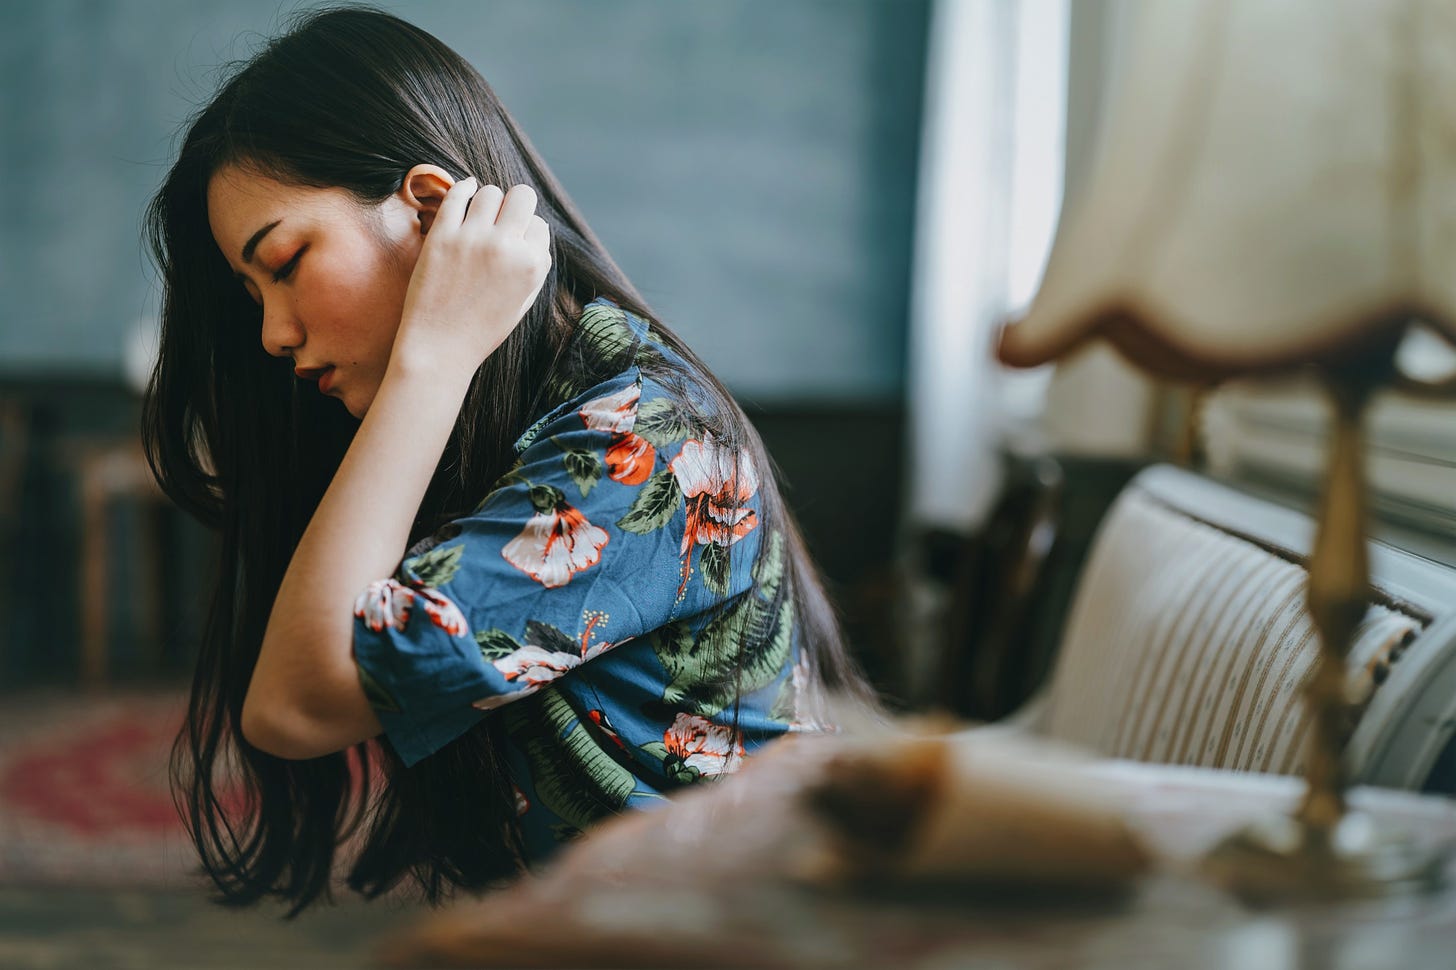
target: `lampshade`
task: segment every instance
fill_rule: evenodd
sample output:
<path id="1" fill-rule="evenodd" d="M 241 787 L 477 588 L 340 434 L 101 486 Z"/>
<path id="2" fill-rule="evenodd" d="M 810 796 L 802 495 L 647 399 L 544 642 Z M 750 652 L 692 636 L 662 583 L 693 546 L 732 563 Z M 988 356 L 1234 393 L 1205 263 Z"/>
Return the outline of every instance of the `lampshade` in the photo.
<path id="1" fill-rule="evenodd" d="M 1414 316 L 1456 342 L 1456 4 L 1448 0 L 1163 0 L 1134 4 L 1128 60 L 1102 132 L 1093 172 L 1059 230 L 1040 289 L 1025 316 L 1003 329 L 998 355 L 1009 365 L 1032 366 L 1057 358 L 1093 336 L 1105 337 L 1142 368 L 1172 379 L 1216 378 L 1389 349 Z"/>

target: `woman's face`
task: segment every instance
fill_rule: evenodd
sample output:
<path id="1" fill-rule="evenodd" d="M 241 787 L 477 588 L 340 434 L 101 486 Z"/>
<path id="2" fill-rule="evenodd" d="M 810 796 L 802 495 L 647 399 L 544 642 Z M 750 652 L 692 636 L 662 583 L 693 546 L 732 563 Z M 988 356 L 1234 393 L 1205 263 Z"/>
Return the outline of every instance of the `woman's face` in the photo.
<path id="1" fill-rule="evenodd" d="M 383 380 L 401 314 L 406 291 L 422 242 L 417 208 L 397 195 L 376 206 L 361 205 L 347 190 L 290 186 L 236 167 L 226 167 L 212 177 L 207 194 L 209 221 L 214 239 L 250 297 L 262 307 L 261 341 L 268 354 L 291 358 L 300 377 L 318 382 L 319 390 L 341 400 L 352 416 L 363 417 Z"/>

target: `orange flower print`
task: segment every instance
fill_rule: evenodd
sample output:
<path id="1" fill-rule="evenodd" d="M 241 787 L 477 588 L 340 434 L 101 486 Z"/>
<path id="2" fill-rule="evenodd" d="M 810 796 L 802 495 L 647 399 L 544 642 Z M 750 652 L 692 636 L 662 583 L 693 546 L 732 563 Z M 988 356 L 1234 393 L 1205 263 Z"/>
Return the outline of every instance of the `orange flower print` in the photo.
<path id="1" fill-rule="evenodd" d="M 668 754 L 666 770 L 683 782 L 733 772 L 741 766 L 745 752 L 740 736 L 728 727 L 716 724 L 702 716 L 678 713 L 673 723 L 664 734 L 664 744 Z"/>
<path id="2" fill-rule="evenodd" d="M 640 386 L 635 384 L 620 391 L 589 402 L 579 412 L 588 429 L 612 432 L 612 438 L 606 456 L 608 477 L 623 484 L 638 485 L 646 481 L 655 466 L 656 450 L 651 443 L 633 432 L 637 417 L 641 391 Z"/>
<path id="3" fill-rule="evenodd" d="M 623 751 L 627 751 L 627 746 L 613 726 L 605 711 L 598 709 L 591 709 L 587 713 L 589 719 L 606 737 L 612 741 L 617 748 Z"/>
<path id="4" fill-rule="evenodd" d="M 391 578 L 372 582 L 356 600 L 353 615 L 364 620 L 369 629 L 377 632 L 389 628 L 403 630 L 418 599 L 426 614 L 434 624 L 453 636 L 464 635 L 469 627 L 466 619 L 457 605 L 440 591 L 429 587 L 411 588 Z"/>
<path id="5" fill-rule="evenodd" d="M 651 475 L 655 464 L 656 454 L 654 446 L 645 439 L 633 433 L 628 432 L 614 436 L 606 455 L 606 462 L 608 477 L 623 484 L 640 485 Z"/>
<path id="6" fill-rule="evenodd" d="M 609 537 L 606 531 L 590 523 L 580 511 L 567 503 L 562 491 L 550 485 L 534 485 L 530 490 L 531 501 L 536 511 L 521 533 L 504 546 L 501 553 L 508 562 L 548 588 L 560 587 L 570 581 L 573 575 L 596 564 Z"/>
<path id="7" fill-rule="evenodd" d="M 712 435 L 705 434 L 702 440 L 692 439 L 685 442 L 670 466 L 686 500 L 687 524 L 681 551 L 685 555 L 693 543 L 731 546 L 757 526 L 756 512 L 745 505 L 757 492 L 759 482 L 749 454 L 745 451 L 737 453 L 735 470 L 735 452 L 721 445 Z"/>

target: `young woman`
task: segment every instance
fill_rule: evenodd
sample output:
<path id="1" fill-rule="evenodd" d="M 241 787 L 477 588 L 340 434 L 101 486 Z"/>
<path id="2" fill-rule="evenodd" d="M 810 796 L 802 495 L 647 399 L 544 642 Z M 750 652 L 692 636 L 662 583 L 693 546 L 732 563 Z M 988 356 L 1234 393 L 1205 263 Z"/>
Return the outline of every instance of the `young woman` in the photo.
<path id="1" fill-rule="evenodd" d="M 204 868 L 229 904 L 280 896 L 297 912 L 328 891 L 336 845 L 358 837 L 348 885 L 371 898 L 410 878 L 430 901 L 516 873 L 604 816 L 653 804 L 681 786 L 730 772 L 759 744 L 821 720 L 813 699 L 826 687 L 868 700 L 757 435 L 721 383 L 651 311 L 612 261 L 483 79 L 446 45 L 404 21 L 372 10 L 343 8 L 308 15 L 236 72 L 190 123 L 177 159 L 148 211 L 149 238 L 164 284 L 162 343 L 143 422 L 149 457 L 167 493 L 221 532 L 221 570 L 184 729 L 174 752 L 174 781 Z"/>

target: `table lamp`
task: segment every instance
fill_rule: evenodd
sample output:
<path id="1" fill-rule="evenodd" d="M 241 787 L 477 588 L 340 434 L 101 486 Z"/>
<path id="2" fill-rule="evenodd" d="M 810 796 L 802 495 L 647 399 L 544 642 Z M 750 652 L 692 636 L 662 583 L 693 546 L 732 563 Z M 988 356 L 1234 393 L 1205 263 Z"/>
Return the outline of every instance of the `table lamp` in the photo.
<path id="1" fill-rule="evenodd" d="M 1107 339 L 1136 365 L 1157 376 L 1199 384 L 1306 369 L 1316 370 L 1333 406 L 1328 465 L 1309 568 L 1307 606 L 1319 637 L 1319 657 L 1305 691 L 1312 719 L 1305 797 L 1294 816 L 1238 833 L 1205 860 L 1210 876 L 1249 896 L 1360 894 L 1432 884 L 1443 861 L 1345 808 L 1342 751 L 1347 735 L 1344 657 L 1369 600 L 1362 416 L 1372 391 L 1392 386 L 1419 393 L 1456 395 L 1456 382 L 1422 384 L 1398 372 L 1395 351 L 1410 327 L 1421 323 L 1456 345 L 1456 17 L 1449 0 L 1185 0 L 1132 5 L 1128 55 L 1088 180 L 1059 229 L 1041 286 L 1025 315 L 1003 327 L 997 354 L 1009 366 L 1034 366 L 1060 358 L 1092 339 Z"/>

